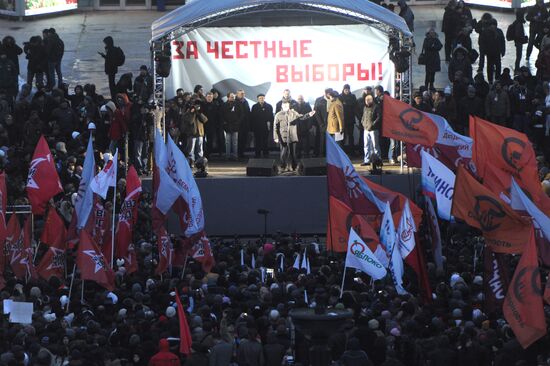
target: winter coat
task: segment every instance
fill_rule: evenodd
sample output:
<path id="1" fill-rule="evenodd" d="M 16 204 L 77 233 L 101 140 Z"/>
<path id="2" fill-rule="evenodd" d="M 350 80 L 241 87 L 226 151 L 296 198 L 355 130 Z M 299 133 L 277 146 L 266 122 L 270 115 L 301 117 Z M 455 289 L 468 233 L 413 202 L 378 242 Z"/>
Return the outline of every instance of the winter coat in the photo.
<path id="1" fill-rule="evenodd" d="M 456 71 L 462 71 L 464 77 L 470 80 L 472 79 L 472 66 L 469 58 L 467 54 L 467 50 L 459 47 L 453 51 L 453 57 L 452 57 L 448 67 L 448 75 L 449 81 L 453 82 L 455 78 Z M 465 54 L 464 59 L 460 60 L 456 57 L 456 53 L 461 51 L 458 50 L 462 50 Z"/>
<path id="2" fill-rule="evenodd" d="M 357 103 L 357 99 L 355 95 L 351 93 L 347 94 L 347 95 L 343 93 L 340 95 L 340 99 L 342 102 L 344 110 L 344 124 L 350 126 L 348 125 L 353 125 L 355 122 L 355 117 L 354 113 L 355 107 Z"/>
<path id="3" fill-rule="evenodd" d="M 506 47 L 506 43 L 504 35 L 501 29 L 497 28 L 494 30 L 491 28 L 482 31 L 480 35 L 480 50 L 489 57 L 500 57 L 505 55 Z"/>
<path id="4" fill-rule="evenodd" d="M 64 42 L 60 38 L 57 33 L 52 33 L 49 37 L 45 47 L 46 47 L 46 51 L 48 62 L 54 63 L 61 62 L 62 58 L 64 54 Z"/>
<path id="5" fill-rule="evenodd" d="M 186 111 L 183 117 L 183 124 L 179 127 L 181 132 L 188 136 L 199 137 L 204 137 L 205 133 L 204 124 L 206 124 L 208 120 L 206 116 L 202 113 L 198 111 L 193 112 L 189 111 Z"/>
<path id="6" fill-rule="evenodd" d="M 238 350 L 237 359 L 239 366 L 263 366 L 265 363 L 265 359 L 264 357 L 261 343 L 254 341 L 248 340 L 244 340 L 240 345 Z"/>
<path id="7" fill-rule="evenodd" d="M 148 366 L 179 366 L 180 362 L 179 357 L 169 351 L 169 344 L 167 339 L 161 339 L 159 342 L 159 352 L 154 355 L 150 360 Z"/>
<path id="8" fill-rule="evenodd" d="M 414 30 L 414 15 L 410 7 L 407 5 L 405 0 L 399 0 L 398 3 L 400 10 L 399 16 L 401 16 L 405 21 L 410 31 L 413 32 Z"/>
<path id="9" fill-rule="evenodd" d="M 310 117 L 299 121 L 298 126 L 298 135 L 301 136 L 307 135 L 311 129 L 312 125 L 313 125 L 314 117 Z M 307 114 L 312 111 L 312 109 L 309 103 L 305 102 L 303 103 L 299 103 L 295 106 L 295 110 L 300 114 L 303 115 Z"/>
<path id="10" fill-rule="evenodd" d="M 10 96 L 16 96 L 18 91 L 18 79 L 16 69 L 16 67 L 12 61 L 8 58 L 0 58 L 0 83 Z"/>
<path id="11" fill-rule="evenodd" d="M 274 118 L 273 139 L 281 142 L 288 143 L 298 142 L 298 133 L 297 128 L 298 120 L 303 116 L 294 110 L 291 109 L 286 112 L 282 111 L 277 113 Z"/>
<path id="12" fill-rule="evenodd" d="M 363 113 L 361 119 L 361 123 L 363 127 L 366 131 L 374 131 L 380 129 L 381 121 L 381 109 L 379 104 L 373 103 L 371 107 L 365 105 L 363 109 Z"/>
<path id="13" fill-rule="evenodd" d="M 110 140 L 117 141 L 121 139 L 127 131 L 131 120 L 131 114 L 132 104 L 129 100 L 126 94 L 117 94 L 116 98 L 121 97 L 124 99 L 125 103 L 124 107 L 122 108 L 117 107 L 114 113 L 113 119 L 111 125 L 108 135 Z"/>
<path id="14" fill-rule="evenodd" d="M 314 105 L 314 110 L 316 111 L 315 118 L 317 123 L 320 128 L 321 132 L 323 133 L 326 131 L 327 127 L 327 120 L 328 116 L 327 103 L 328 102 L 325 96 L 320 96 L 322 97 L 317 98 Z"/>
<path id="15" fill-rule="evenodd" d="M 230 364 L 233 354 L 233 348 L 234 348 L 232 344 L 224 341 L 220 341 L 220 342 L 214 345 L 211 349 L 209 355 L 209 366 L 226 366 Z"/>
<path id="16" fill-rule="evenodd" d="M 29 43 L 25 44 L 24 49 L 28 63 L 27 68 L 29 72 L 38 73 L 47 71 L 47 60 L 46 51 L 44 46 L 38 37 L 32 37 Z"/>
<path id="17" fill-rule="evenodd" d="M 275 112 L 276 113 L 280 112 L 282 109 L 282 103 L 285 102 L 289 103 L 291 109 L 295 109 L 297 102 L 297 101 L 291 98 L 284 98 L 282 99 L 276 103 L 276 107 Z"/>
<path id="18" fill-rule="evenodd" d="M 482 118 L 484 118 L 484 101 L 480 98 L 476 96 L 472 98 L 468 96 L 461 98 L 458 104 L 458 119 L 457 121 L 458 125 L 464 128 L 469 125 L 469 116 L 472 115 Z"/>
<path id="19" fill-rule="evenodd" d="M 20 72 L 19 63 L 19 55 L 21 55 L 23 51 L 21 47 L 16 44 L 14 39 L 10 36 L 6 36 L 3 40 L 1 47 L 3 51 L 7 54 L 8 59 L 12 61 L 16 68 L 16 72 L 18 76 Z"/>
<path id="20" fill-rule="evenodd" d="M 361 350 L 348 350 L 341 356 L 340 360 L 340 364 L 344 366 L 374 366 L 365 352 Z"/>
<path id="21" fill-rule="evenodd" d="M 134 83 L 134 92 L 137 97 L 145 104 L 151 96 L 153 92 L 153 79 L 151 75 L 147 73 L 144 77 L 140 75 L 135 78 Z"/>
<path id="22" fill-rule="evenodd" d="M 526 16 L 526 20 L 530 22 L 530 32 L 534 31 L 537 33 L 543 32 L 543 25 L 545 21 L 548 17 L 548 12 L 545 5 L 540 6 L 536 4 L 529 8 Z"/>
<path id="23" fill-rule="evenodd" d="M 240 127 L 243 115 L 242 103 L 236 102 L 227 102 L 222 105 L 221 110 L 221 118 L 223 126 L 225 132 L 231 133 L 235 132 L 239 132 Z"/>
<path id="24" fill-rule="evenodd" d="M 269 104 L 264 101 L 263 105 L 259 103 L 253 104 L 250 115 L 250 127 L 253 132 L 264 132 L 268 130 L 268 124 L 271 126 L 274 120 L 273 107 Z"/>
<path id="25" fill-rule="evenodd" d="M 104 59 L 105 58 L 104 70 L 106 75 L 112 74 L 116 74 L 118 71 L 118 67 L 114 48 L 114 43 L 113 38 L 109 36 L 102 40 L 106 43 L 105 49 L 106 51 Z"/>
<path id="26" fill-rule="evenodd" d="M 343 106 L 342 102 L 338 99 L 334 99 L 331 103 L 328 111 L 327 124 L 327 130 L 330 134 L 334 134 L 338 132 L 343 131 L 344 125 L 344 115 Z"/>
<path id="27" fill-rule="evenodd" d="M 441 70 L 440 59 L 439 51 L 441 50 L 443 46 L 438 38 L 426 37 L 423 43 L 422 51 L 425 55 L 425 65 L 426 73 L 437 72 Z"/>
<path id="28" fill-rule="evenodd" d="M 442 22 L 442 27 L 441 31 L 447 36 L 455 36 L 458 32 L 457 14 L 455 9 L 451 6 L 446 6 L 445 9 Z"/>
<path id="29" fill-rule="evenodd" d="M 512 41 L 514 41 L 516 45 L 517 44 L 525 44 L 527 39 L 524 28 L 524 23 L 526 22 L 522 19 L 517 19 L 512 23 L 511 27 L 513 27 L 513 37 Z M 541 50 L 543 48 L 542 44 L 541 46 Z M 543 37 L 543 41 L 544 43 L 544 39 Z"/>
<path id="30" fill-rule="evenodd" d="M 487 117 L 510 117 L 510 104 L 508 95 L 505 90 L 501 90 L 498 94 L 495 89 L 489 92 L 486 98 L 485 105 L 485 110 Z"/>

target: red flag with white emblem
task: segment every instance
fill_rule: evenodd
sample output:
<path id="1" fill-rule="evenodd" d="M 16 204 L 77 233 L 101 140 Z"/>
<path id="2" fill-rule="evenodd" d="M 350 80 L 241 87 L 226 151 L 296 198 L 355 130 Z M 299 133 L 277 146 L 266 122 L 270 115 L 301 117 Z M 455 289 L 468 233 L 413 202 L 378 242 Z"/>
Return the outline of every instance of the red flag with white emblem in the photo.
<path id="1" fill-rule="evenodd" d="M 65 267 L 65 256 L 67 231 L 63 222 L 55 209 L 50 208 L 41 238 L 41 242 L 46 244 L 49 246 L 47 251 L 42 258 L 37 268 L 38 275 L 46 280 L 53 276 L 63 279 Z"/>
<path id="2" fill-rule="evenodd" d="M 29 214 L 23 228 L 20 232 L 19 238 L 11 245 L 11 252 L 10 265 L 14 273 L 17 278 L 25 278 L 29 275 L 32 279 L 37 277 L 35 268 L 33 262 L 33 251 L 31 247 L 31 218 Z"/>
<path id="3" fill-rule="evenodd" d="M 55 163 L 45 138 L 41 136 L 36 147 L 29 170 L 26 188 L 28 197 L 31 205 L 33 214 L 44 214 L 48 201 L 57 194 L 63 191 L 59 177 L 55 167 Z"/>
<path id="4" fill-rule="evenodd" d="M 81 230 L 80 235 L 79 246 L 77 254 L 77 265 L 81 273 L 81 279 L 86 280 L 91 280 L 111 291 L 115 288 L 114 279 L 114 273 L 101 251 L 90 235 L 86 230 Z"/>
<path id="5" fill-rule="evenodd" d="M 154 274 L 161 274 L 167 271 L 169 266 L 171 263 L 171 258 L 173 254 L 173 247 L 169 235 L 163 225 L 157 232 L 157 242 L 159 257 L 159 261 L 156 269 Z"/>
<path id="6" fill-rule="evenodd" d="M 126 196 L 119 213 L 119 218 L 116 233 L 116 257 L 125 259 L 127 273 L 135 272 L 138 268 L 136 255 L 132 241 L 132 237 L 133 227 L 136 223 L 137 219 L 137 210 L 138 204 L 142 190 L 141 182 L 135 169 L 132 165 L 128 170 L 126 186 Z"/>

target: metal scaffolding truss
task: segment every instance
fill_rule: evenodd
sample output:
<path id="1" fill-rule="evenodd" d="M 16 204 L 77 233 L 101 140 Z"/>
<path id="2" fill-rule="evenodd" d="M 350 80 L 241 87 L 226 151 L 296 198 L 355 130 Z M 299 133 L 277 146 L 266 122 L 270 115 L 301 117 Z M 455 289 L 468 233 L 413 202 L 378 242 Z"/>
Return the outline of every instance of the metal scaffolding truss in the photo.
<path id="1" fill-rule="evenodd" d="M 393 26 L 366 14 L 332 5 L 315 2 L 273 2 L 243 5 L 211 13 L 206 16 L 199 17 L 168 32 L 151 41 L 151 47 L 153 59 L 162 53 L 164 48 L 169 46 L 171 42 L 196 29 L 214 24 L 221 21 L 245 15 L 249 15 L 287 11 L 298 11 L 311 14 L 330 15 L 344 19 L 352 23 L 366 24 L 387 34 L 391 38 L 395 38 L 399 40 L 400 47 L 412 51 L 412 36 Z M 400 88 L 400 96 L 405 102 L 410 102 L 411 90 L 412 85 L 410 68 L 413 60 L 409 57 L 409 70 L 400 74 L 396 74 L 396 81 Z M 162 116 L 164 116 L 164 85 L 164 79 L 158 75 L 156 66 L 153 61 L 155 101 L 157 105 L 163 107 Z M 164 131 L 164 117 L 162 117 L 162 126 Z"/>

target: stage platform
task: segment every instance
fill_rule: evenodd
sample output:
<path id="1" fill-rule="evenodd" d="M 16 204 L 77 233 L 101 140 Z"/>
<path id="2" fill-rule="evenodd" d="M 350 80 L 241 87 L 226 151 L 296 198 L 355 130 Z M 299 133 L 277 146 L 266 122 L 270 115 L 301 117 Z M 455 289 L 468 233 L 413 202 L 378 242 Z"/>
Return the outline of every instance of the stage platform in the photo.
<path id="1" fill-rule="evenodd" d="M 274 233 L 279 230 L 286 233 L 297 232 L 301 234 L 325 234 L 327 219 L 327 183 L 326 176 L 299 176 L 292 172 L 272 177 L 246 177 L 246 160 L 235 162 L 210 160 L 209 164 L 208 177 L 196 179 L 202 197 L 206 220 L 206 232 L 212 236 L 255 236 L 262 235 L 264 231 L 264 217 L 257 211 L 261 209 L 269 211 L 267 222 L 267 233 Z M 420 176 L 418 170 L 404 168 L 402 172 L 399 166 L 384 166 L 382 175 L 369 175 L 369 167 L 360 167 L 360 161 L 353 161 L 358 173 L 378 184 L 412 197 L 420 184 Z M 171 214 L 168 219 L 168 232 L 179 233 L 176 215 Z M 143 177 L 144 190 L 150 191 L 152 184 L 150 177 Z"/>

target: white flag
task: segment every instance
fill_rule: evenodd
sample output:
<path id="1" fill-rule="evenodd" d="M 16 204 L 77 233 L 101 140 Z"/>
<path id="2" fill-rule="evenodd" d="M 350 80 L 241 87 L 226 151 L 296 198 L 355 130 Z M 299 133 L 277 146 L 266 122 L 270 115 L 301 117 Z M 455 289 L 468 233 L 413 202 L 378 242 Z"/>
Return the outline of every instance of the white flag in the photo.
<path id="1" fill-rule="evenodd" d="M 168 166 L 166 147 L 164 140 L 159 130 L 155 128 L 155 140 L 154 145 L 155 165 L 158 172 L 158 176 L 159 180 L 158 185 L 158 189 L 156 193 L 155 207 L 164 214 L 168 212 L 175 202 L 184 192 L 176 184 L 168 174 L 166 170 Z"/>
<path id="2" fill-rule="evenodd" d="M 251 268 L 254 269 L 256 268 L 256 263 L 255 256 L 256 255 L 252 254 L 251 263 Z"/>
<path id="3" fill-rule="evenodd" d="M 404 270 L 403 265 L 403 260 L 397 246 L 398 245 L 395 228 L 389 202 L 387 202 L 382 220 L 380 232 L 380 242 L 385 246 L 386 252 L 389 257 L 389 264 L 388 269 L 390 273 L 398 294 L 405 294 L 407 293 L 402 286 L 402 278 Z"/>
<path id="4" fill-rule="evenodd" d="M 422 189 L 424 194 L 436 200 L 438 215 L 443 220 L 451 221 L 451 214 L 452 202 L 456 177 L 454 173 L 442 163 L 431 155 L 424 151 L 421 151 L 422 161 Z"/>
<path id="5" fill-rule="evenodd" d="M 95 172 L 95 160 L 93 146 L 93 140 L 90 132 L 90 139 L 89 139 L 81 176 L 77 197 L 75 201 L 75 212 L 77 216 L 77 227 L 82 228 L 86 225 L 93 206 L 93 191 L 89 187 Z"/>
<path id="6" fill-rule="evenodd" d="M 346 255 L 345 268 L 354 268 L 368 274 L 375 279 L 380 279 L 386 276 L 386 270 L 382 264 L 378 261 L 372 252 L 368 247 L 351 227 L 348 242 L 348 246 Z"/>
<path id="7" fill-rule="evenodd" d="M 109 187 L 115 187 L 117 182 L 117 176 L 118 154 L 118 148 L 114 155 L 108 163 L 105 166 L 92 180 L 90 184 L 90 187 L 92 191 L 100 196 L 105 200 Z"/>
<path id="8" fill-rule="evenodd" d="M 244 251 L 242 248 L 240 251 L 240 265 L 243 266 L 245 265 L 244 255 Z"/>
<path id="9" fill-rule="evenodd" d="M 407 199 L 404 206 L 400 220 L 399 225 L 397 232 L 397 238 L 399 251 L 403 259 L 405 259 L 415 247 L 415 233 L 417 230 L 410 208 L 409 200 Z"/>
<path id="10" fill-rule="evenodd" d="M 175 143 L 170 136 L 168 136 L 167 147 L 167 158 L 168 164 L 167 171 L 175 183 L 180 187 L 183 192 L 181 196 L 189 207 L 189 216 L 182 219 L 187 226 L 184 234 L 188 237 L 202 231 L 205 225 L 202 201 L 200 193 L 187 159 Z"/>
<path id="11" fill-rule="evenodd" d="M 297 269 L 298 271 L 300 268 L 300 258 L 301 258 L 300 254 L 297 254 L 295 258 L 294 265 L 293 263 L 293 268 Z"/>
<path id="12" fill-rule="evenodd" d="M 511 199 L 511 207 L 515 210 L 519 210 L 526 211 L 532 218 L 534 222 L 542 232 L 546 239 L 550 242 L 550 218 L 533 203 L 527 196 L 516 182 L 512 176 L 512 182 L 510 191 Z"/>

